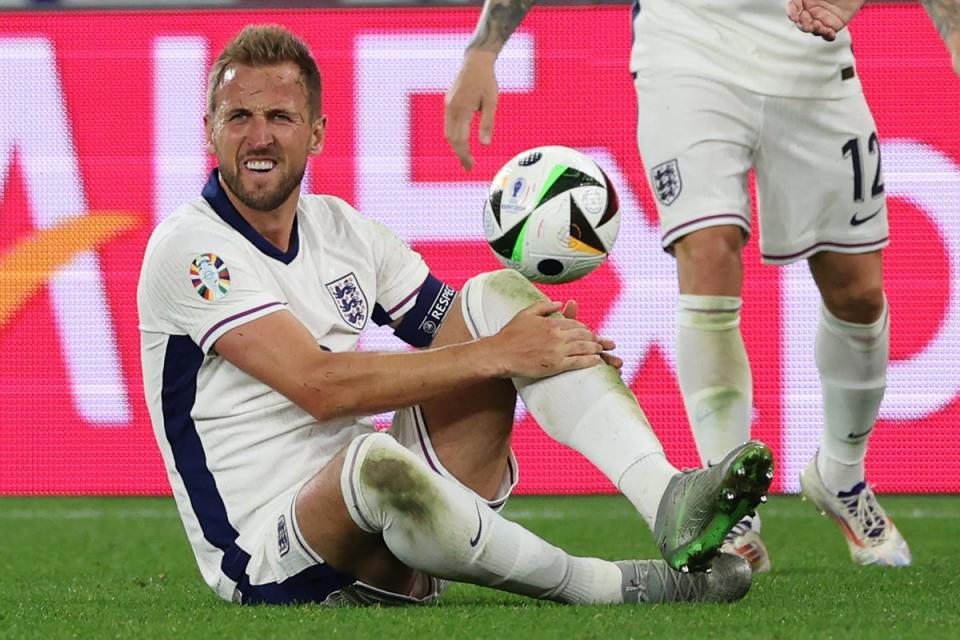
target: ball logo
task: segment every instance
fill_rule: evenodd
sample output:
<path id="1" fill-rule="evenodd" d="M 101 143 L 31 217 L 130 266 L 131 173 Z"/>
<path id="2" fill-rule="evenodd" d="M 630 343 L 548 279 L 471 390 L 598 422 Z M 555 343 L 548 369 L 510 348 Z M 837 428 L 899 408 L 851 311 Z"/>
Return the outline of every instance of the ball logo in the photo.
<path id="1" fill-rule="evenodd" d="M 205 300 L 214 301 L 221 299 L 230 291 L 230 276 L 229 271 L 222 259 L 212 253 L 198 255 L 193 261 L 190 268 L 191 281 L 196 292 Z"/>
<path id="2" fill-rule="evenodd" d="M 592 187 L 584 190 L 581 199 L 583 209 L 588 213 L 594 215 L 603 212 L 605 206 L 606 196 L 601 188 Z"/>

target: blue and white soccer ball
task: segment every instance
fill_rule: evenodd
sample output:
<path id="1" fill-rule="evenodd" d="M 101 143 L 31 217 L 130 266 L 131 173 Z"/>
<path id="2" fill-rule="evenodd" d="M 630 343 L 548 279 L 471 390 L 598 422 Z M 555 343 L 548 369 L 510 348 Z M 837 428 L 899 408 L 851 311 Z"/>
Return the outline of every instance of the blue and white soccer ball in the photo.
<path id="1" fill-rule="evenodd" d="M 506 163 L 494 178 L 485 204 L 484 217 L 484 233 L 495 255 L 504 266 L 518 271 L 531 281 L 546 283 L 569 282 L 590 273 L 602 263 L 614 245 L 620 226 L 619 201 L 613 185 L 599 166 L 582 152 L 563 146 L 544 146 L 522 152 Z"/>

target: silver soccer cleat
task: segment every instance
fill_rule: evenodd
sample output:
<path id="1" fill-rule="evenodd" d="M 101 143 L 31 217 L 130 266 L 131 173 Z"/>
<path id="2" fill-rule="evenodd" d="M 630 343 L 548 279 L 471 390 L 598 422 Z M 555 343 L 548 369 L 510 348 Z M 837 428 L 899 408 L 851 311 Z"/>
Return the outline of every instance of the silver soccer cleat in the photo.
<path id="1" fill-rule="evenodd" d="M 713 561 L 710 573 L 686 573 L 671 569 L 664 560 L 629 560 L 616 562 L 623 575 L 622 589 L 625 603 L 708 602 L 732 602 L 743 598 L 751 587 L 752 577 L 749 563 L 739 555 L 722 553 Z"/>

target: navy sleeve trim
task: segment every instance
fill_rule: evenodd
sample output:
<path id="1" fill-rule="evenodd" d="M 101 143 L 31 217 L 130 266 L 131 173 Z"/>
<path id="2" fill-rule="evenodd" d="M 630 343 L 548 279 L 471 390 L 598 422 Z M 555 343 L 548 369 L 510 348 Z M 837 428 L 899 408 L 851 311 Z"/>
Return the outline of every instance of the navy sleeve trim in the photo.
<path id="1" fill-rule="evenodd" d="M 395 335 L 406 343 L 418 348 L 428 347 L 431 343 L 449 310 L 456 294 L 456 289 L 444 283 L 429 273 L 418 293 L 414 306 L 406 313 L 395 331 Z"/>

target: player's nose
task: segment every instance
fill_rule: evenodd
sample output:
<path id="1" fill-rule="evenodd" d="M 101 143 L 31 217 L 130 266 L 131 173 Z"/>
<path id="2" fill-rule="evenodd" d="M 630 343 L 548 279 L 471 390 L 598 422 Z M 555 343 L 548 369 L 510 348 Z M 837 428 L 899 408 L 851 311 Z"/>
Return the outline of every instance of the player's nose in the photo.
<path id="1" fill-rule="evenodd" d="M 267 147 L 273 142 L 273 135 L 266 118 L 260 115 L 254 115 L 249 121 L 246 136 L 246 141 L 249 146 L 256 149 Z"/>

